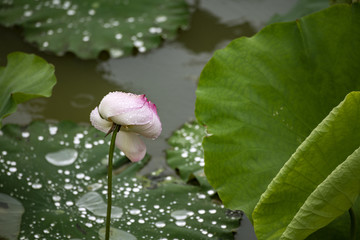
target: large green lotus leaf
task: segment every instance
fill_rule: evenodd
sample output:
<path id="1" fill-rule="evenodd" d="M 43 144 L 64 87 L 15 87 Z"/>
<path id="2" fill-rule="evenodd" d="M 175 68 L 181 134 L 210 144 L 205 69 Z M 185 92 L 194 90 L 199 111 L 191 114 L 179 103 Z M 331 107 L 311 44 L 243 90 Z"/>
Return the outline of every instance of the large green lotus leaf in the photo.
<path id="1" fill-rule="evenodd" d="M 5 125 L 0 134 L 0 207 L 5 214 L 0 214 L 0 222 L 6 228 L 0 228 L 0 236 L 8 236 L 7 230 L 20 224 L 20 232 L 16 233 L 20 239 L 103 239 L 105 223 L 107 156 L 110 138 L 104 139 L 104 134 L 89 126 L 82 126 L 69 122 L 61 122 L 57 124 L 49 124 L 42 122 L 35 122 L 25 128 L 14 125 Z M 117 150 L 114 157 L 115 165 L 113 184 L 113 200 L 112 239 L 158 239 L 162 238 L 197 239 L 233 239 L 233 232 L 239 225 L 240 215 L 236 215 L 212 201 L 210 194 L 196 186 L 186 185 L 168 176 L 162 182 L 152 182 L 148 179 L 137 177 L 135 173 L 146 164 L 148 158 L 138 163 L 131 163 Z M 19 218 L 23 213 L 21 224 Z"/>
<path id="2" fill-rule="evenodd" d="M 24 102 L 33 98 L 42 97 L 51 97 L 52 89 L 56 82 L 56 78 L 54 74 L 54 67 L 43 59 L 35 55 L 18 52 L 13 53 L 9 54 L 7 58 L 8 62 L 6 67 L 0 67 L 0 129 L 2 125 L 1 122 L 2 119 L 16 111 L 17 104 Z"/>
<path id="3" fill-rule="evenodd" d="M 282 15 L 277 14 L 272 17 L 269 22 L 270 25 L 270 23 L 281 22 L 292 21 L 307 15 L 323 9 L 329 7 L 329 0 L 298 0 L 294 7 L 287 13 Z"/>
<path id="4" fill-rule="evenodd" d="M 54 0 L 50 1 L 44 0 L 37 1 L 16 0 L 0 2 L 0 23 L 6 26 L 21 25 L 24 29 L 25 39 L 29 42 L 35 42 L 41 50 L 53 52 L 58 55 L 62 55 L 67 52 L 73 52 L 79 57 L 84 59 L 97 58 L 101 51 L 108 51 L 112 57 L 119 57 L 132 54 L 135 48 L 138 52 L 144 52 L 159 46 L 163 39 L 171 39 L 175 37 L 179 27 L 185 27 L 188 23 L 189 13 L 188 8 L 184 0 L 139 0 L 135 1 L 121 0 L 108 0 L 90 1 L 76 0 L 68 1 Z"/>
<path id="5" fill-rule="evenodd" d="M 286 163 L 269 185 L 254 210 L 253 215 L 255 229 L 258 239 L 304 239 L 312 233 L 325 226 L 351 208 L 360 193 L 360 133 L 358 129 L 360 125 L 360 92 L 353 92 L 347 96 L 341 104 L 332 110 L 328 116 L 317 126 Z M 349 235 L 349 224 L 341 228 L 347 232 L 342 239 Z"/>
<path id="6" fill-rule="evenodd" d="M 204 174 L 204 155 L 202 145 L 202 138 L 206 135 L 205 128 L 196 122 L 184 124 L 179 130 L 175 131 L 168 141 L 171 147 L 171 148 L 166 151 L 167 157 L 167 161 L 170 167 L 177 170 L 179 173 L 181 178 L 185 181 L 191 180 L 195 177 L 200 184 L 209 185 Z"/>
<path id="7" fill-rule="evenodd" d="M 336 5 L 293 22 L 272 24 L 268 26 L 251 38 L 242 38 L 232 41 L 225 49 L 217 51 L 202 72 L 197 90 L 196 115 L 200 123 L 206 126 L 209 134 L 203 141 L 205 161 L 205 172 L 209 182 L 219 194 L 225 205 L 230 208 L 244 210 L 247 215 L 251 217 L 252 212 L 261 195 L 286 161 L 308 135 L 349 92 L 360 88 L 360 79 L 358 64 L 360 60 L 360 27 L 360 8 L 357 4 L 352 6 L 348 5 Z"/>

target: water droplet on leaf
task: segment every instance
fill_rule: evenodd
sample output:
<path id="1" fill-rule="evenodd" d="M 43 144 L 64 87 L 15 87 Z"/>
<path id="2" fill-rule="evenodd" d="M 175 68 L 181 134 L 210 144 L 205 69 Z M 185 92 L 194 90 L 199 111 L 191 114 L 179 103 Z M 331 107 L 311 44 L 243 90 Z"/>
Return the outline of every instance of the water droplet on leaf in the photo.
<path id="1" fill-rule="evenodd" d="M 45 157 L 48 162 L 56 166 L 65 166 L 70 165 L 75 162 L 76 158 L 77 160 L 78 153 L 76 150 L 72 149 L 65 149 L 55 152 L 46 154 L 46 156 Z"/>

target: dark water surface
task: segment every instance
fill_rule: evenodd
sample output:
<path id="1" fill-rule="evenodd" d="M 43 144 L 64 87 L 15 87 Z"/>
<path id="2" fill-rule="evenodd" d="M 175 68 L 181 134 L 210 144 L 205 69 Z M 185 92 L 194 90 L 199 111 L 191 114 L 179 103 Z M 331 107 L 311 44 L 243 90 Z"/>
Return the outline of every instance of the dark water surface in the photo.
<path id="1" fill-rule="evenodd" d="M 195 93 L 199 76 L 204 66 L 216 50 L 225 47 L 231 40 L 243 36 L 251 36 L 264 26 L 273 14 L 286 12 L 295 4 L 295 0 L 204 0 L 200 1 L 188 1 L 193 7 L 190 29 L 181 31 L 177 39 L 173 41 L 167 41 L 159 48 L 144 54 L 121 59 L 99 60 L 81 60 L 72 54 L 61 57 L 54 56 L 53 54 L 40 52 L 32 45 L 24 42 L 19 29 L 7 29 L 0 26 L 0 65 L 6 65 L 6 55 L 14 51 L 21 51 L 29 53 L 34 53 L 44 58 L 55 66 L 58 83 L 54 88 L 52 97 L 32 100 L 18 106 L 18 111 L 4 120 L 4 124 L 9 123 L 28 124 L 33 120 L 42 119 L 59 121 L 64 120 L 71 120 L 77 122 L 89 123 L 89 116 L 90 112 L 108 92 L 118 90 L 133 92 L 139 94 L 146 94 L 149 99 L 157 105 L 159 114 L 163 125 L 163 132 L 159 139 L 153 141 L 147 140 L 148 152 L 152 157 L 151 163 L 146 171 L 151 171 L 162 167 L 166 168 L 165 157 L 165 151 L 168 147 L 166 140 L 177 129 L 184 123 L 195 119 L 194 115 Z M 251 232 L 248 237 L 241 239 L 250 239 Z"/>

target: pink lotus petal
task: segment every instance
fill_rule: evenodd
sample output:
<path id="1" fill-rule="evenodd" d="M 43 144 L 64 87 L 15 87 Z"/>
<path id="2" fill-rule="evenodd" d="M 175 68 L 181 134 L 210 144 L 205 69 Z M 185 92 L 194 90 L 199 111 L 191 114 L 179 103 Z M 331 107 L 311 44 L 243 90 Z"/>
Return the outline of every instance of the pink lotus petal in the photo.
<path id="1" fill-rule="evenodd" d="M 162 129 L 162 126 L 158 115 L 156 110 L 156 106 L 150 102 L 148 106 L 151 106 L 153 116 L 151 122 L 148 123 L 143 125 L 133 125 L 122 127 L 121 130 L 131 132 L 135 132 L 145 137 L 154 139 L 158 137 L 161 133 Z"/>
<path id="2" fill-rule="evenodd" d="M 122 151 L 123 151 L 126 156 L 133 162 L 135 162 L 139 161 L 143 159 L 146 153 L 146 146 L 139 136 L 135 133 L 129 132 L 119 131 L 117 134 L 115 143 L 118 148 Z"/>
<path id="3" fill-rule="evenodd" d="M 98 111 L 98 110 L 97 106 L 90 114 L 90 120 L 92 125 L 97 129 L 105 133 L 107 133 L 112 126 L 113 123 L 102 118 L 101 117 Z"/>
<path id="4" fill-rule="evenodd" d="M 148 123 L 152 121 L 153 119 L 153 115 L 152 110 L 153 109 L 149 108 L 149 105 L 147 101 L 141 108 L 134 109 L 111 117 L 110 118 L 112 121 L 120 125 L 143 125 Z"/>
<path id="5" fill-rule="evenodd" d="M 136 95 L 131 93 L 127 93 L 121 92 L 117 91 L 119 92 L 111 92 L 104 97 L 100 103 L 99 107 L 99 111 L 102 117 L 106 119 L 131 111 L 138 109 L 141 109 L 147 101 L 147 98 L 143 95 Z"/>

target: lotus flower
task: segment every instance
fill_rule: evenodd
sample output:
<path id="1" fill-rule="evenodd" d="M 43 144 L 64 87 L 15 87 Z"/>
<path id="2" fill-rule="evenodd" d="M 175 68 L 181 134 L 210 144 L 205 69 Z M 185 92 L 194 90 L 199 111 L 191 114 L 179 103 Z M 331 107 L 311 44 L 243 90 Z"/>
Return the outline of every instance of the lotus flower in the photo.
<path id="1" fill-rule="evenodd" d="M 131 93 L 119 92 L 109 92 L 101 101 L 98 107 L 97 107 L 91 112 L 90 117 L 91 124 L 97 129 L 107 134 L 113 128 L 114 124 L 121 125 L 120 131 L 117 134 L 115 144 L 132 162 L 136 162 L 140 160 L 145 156 L 146 150 L 146 146 L 140 137 L 140 135 L 145 137 L 154 139 L 158 137 L 162 130 L 161 124 L 155 104 L 154 104 L 146 99 L 145 95 L 136 95 Z"/>

